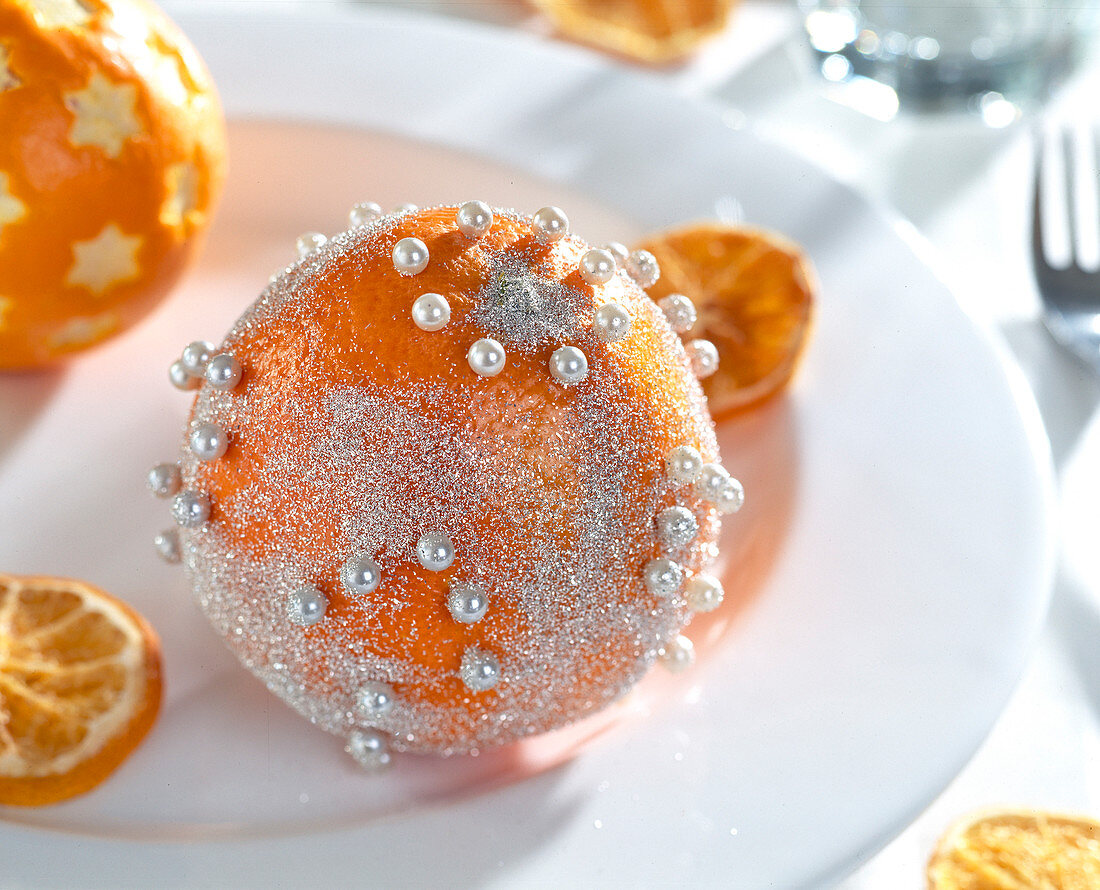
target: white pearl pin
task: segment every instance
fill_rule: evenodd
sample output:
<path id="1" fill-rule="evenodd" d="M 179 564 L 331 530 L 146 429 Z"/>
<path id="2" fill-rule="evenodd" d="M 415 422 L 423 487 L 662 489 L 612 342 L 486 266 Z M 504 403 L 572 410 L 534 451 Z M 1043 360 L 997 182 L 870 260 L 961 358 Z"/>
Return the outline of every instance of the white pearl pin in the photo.
<path id="1" fill-rule="evenodd" d="M 698 523 L 693 513 L 687 508 L 677 505 L 662 510 L 657 516 L 656 521 L 659 539 L 666 548 L 672 549 L 684 546 L 694 540 L 698 533 Z"/>
<path id="2" fill-rule="evenodd" d="M 489 338 L 483 338 L 474 342 L 469 349 L 467 355 L 468 362 L 472 370 L 479 375 L 485 377 L 491 377 L 500 373 L 506 365 L 506 354 L 502 345 L 496 340 Z"/>
<path id="3" fill-rule="evenodd" d="M 328 241 L 327 237 L 323 234 L 319 232 L 307 232 L 298 237 L 296 241 L 296 248 L 299 258 L 304 258 L 315 254 L 321 250 Z"/>
<path id="4" fill-rule="evenodd" d="M 411 312 L 414 323 L 422 330 L 431 332 L 440 330 L 447 325 L 450 319 L 450 307 L 446 298 L 439 294 L 430 292 L 421 295 L 413 304 Z"/>
<path id="5" fill-rule="evenodd" d="M 201 378 L 189 373 L 181 360 L 177 360 L 170 365 L 168 372 L 168 376 L 171 383 L 174 387 L 182 391 L 194 390 L 201 386 Z"/>
<path id="6" fill-rule="evenodd" d="M 552 377 L 560 383 L 570 385 L 583 381 L 588 375 L 588 364 L 585 354 L 579 349 L 572 346 L 563 346 L 553 352 L 549 364 L 549 369 Z"/>
<path id="7" fill-rule="evenodd" d="M 211 508 L 211 501 L 206 495 L 190 490 L 185 490 L 176 495 L 172 503 L 172 513 L 177 524 L 183 527 L 192 529 L 200 527 L 209 519 Z"/>
<path id="8" fill-rule="evenodd" d="M 620 341 L 629 334 L 632 324 L 631 314 L 621 305 L 615 302 L 610 302 L 603 305 L 595 312 L 593 322 L 593 332 L 598 339 L 605 343 L 612 343 Z"/>
<path id="9" fill-rule="evenodd" d="M 684 672 L 694 664 L 695 657 L 693 644 L 690 639 L 683 635 L 679 635 L 672 640 L 664 644 L 659 651 L 659 658 L 663 666 L 672 673 L 677 674 Z"/>
<path id="10" fill-rule="evenodd" d="M 687 297 L 681 294 L 671 294 L 658 301 L 658 305 L 674 331 L 681 334 L 690 331 L 697 321 L 697 312 L 693 302 Z"/>
<path id="11" fill-rule="evenodd" d="M 220 354 L 212 357 L 206 365 L 205 376 L 207 381 L 215 390 L 226 391 L 234 389 L 239 383 L 242 377 L 242 369 L 240 363 L 232 354 Z"/>
<path id="12" fill-rule="evenodd" d="M 632 279 L 641 287 L 647 288 L 656 283 L 660 276 L 660 270 L 656 259 L 652 253 L 644 250 L 637 250 L 630 254 L 626 263 L 626 270 Z"/>
<path id="13" fill-rule="evenodd" d="M 693 371 L 698 379 L 704 379 L 715 373 L 719 364 L 719 357 L 717 349 L 711 341 L 704 339 L 695 339 L 684 345 Z"/>
<path id="14" fill-rule="evenodd" d="M 181 475 L 179 467 L 175 464 L 161 463 L 151 468 L 147 475 L 147 484 L 151 492 L 159 498 L 165 498 L 173 496 L 181 489 Z"/>
<path id="15" fill-rule="evenodd" d="M 202 377 L 207 363 L 213 354 L 215 349 L 214 344 L 204 341 L 193 341 L 183 349 L 180 360 L 183 368 L 188 374 L 194 377 Z"/>
<path id="16" fill-rule="evenodd" d="M 206 422 L 195 423 L 189 434 L 189 443 L 192 453 L 202 461 L 212 461 L 224 456 L 228 447 L 228 436 L 225 430 L 217 424 Z"/>
<path id="17" fill-rule="evenodd" d="M 320 590 L 312 586 L 305 586 L 294 591 L 287 597 L 287 614 L 292 623 L 304 627 L 314 626 L 322 620 L 328 605 L 328 599 Z"/>
<path id="18" fill-rule="evenodd" d="M 463 585 L 452 587 L 449 592 L 447 602 L 448 608 L 455 621 L 464 624 L 471 624 L 477 622 L 486 614 L 488 607 L 488 597 L 486 591 L 478 585 Z"/>
<path id="19" fill-rule="evenodd" d="M 611 253 L 615 260 L 618 268 L 624 268 L 629 256 L 629 251 L 626 246 L 619 242 L 613 241 L 604 245 L 604 249 Z"/>
<path id="20" fill-rule="evenodd" d="M 658 557 L 648 562 L 642 572 L 647 589 L 652 593 L 658 596 L 670 596 L 678 592 L 683 580 L 683 570 L 677 562 L 664 557 Z"/>
<path id="21" fill-rule="evenodd" d="M 455 551 L 452 542 L 444 533 L 437 531 L 431 531 L 422 536 L 417 545 L 417 556 L 420 563 L 423 567 L 431 571 L 444 571 L 452 565 L 455 557 Z"/>
<path id="22" fill-rule="evenodd" d="M 721 583 L 714 576 L 703 573 L 697 573 L 686 583 L 684 594 L 689 608 L 693 611 L 702 613 L 712 611 L 720 605 L 724 597 L 724 593 Z"/>
<path id="23" fill-rule="evenodd" d="M 611 280 L 616 270 L 616 258 L 606 249 L 590 249 L 582 255 L 580 261 L 580 267 L 581 275 L 585 282 L 592 285 L 603 284 Z"/>
<path id="24" fill-rule="evenodd" d="M 395 268 L 402 275 L 406 276 L 418 274 L 427 267 L 429 260 L 429 252 L 425 243 L 421 239 L 409 237 L 400 239 L 393 248 L 392 256 Z"/>
<path id="25" fill-rule="evenodd" d="M 537 210 L 533 217 L 533 221 L 536 231 L 536 239 L 543 244 L 549 244 L 559 241 L 567 235 L 569 230 L 569 224 L 567 216 L 560 208 L 553 206 L 547 206 Z"/>
<path id="26" fill-rule="evenodd" d="M 175 564 L 181 562 L 181 550 L 178 532 L 176 529 L 169 529 L 160 532 L 154 536 L 153 543 L 157 553 L 166 563 Z"/>
<path id="27" fill-rule="evenodd" d="M 359 712 L 370 721 L 385 717 L 393 710 L 395 702 L 395 696 L 393 688 L 388 684 L 381 682 L 369 682 L 359 689 L 356 699 L 356 705 Z"/>
<path id="28" fill-rule="evenodd" d="M 485 203 L 481 201 L 469 201 L 460 206 L 456 214 L 456 221 L 459 231 L 468 238 L 479 238 L 486 234 L 492 226 L 494 218 L 491 208 Z"/>
<path id="29" fill-rule="evenodd" d="M 348 219 L 350 227 L 362 227 L 382 217 L 384 213 L 380 205 L 373 202 L 361 202 L 354 205 L 349 212 Z"/>
<path id="30" fill-rule="evenodd" d="M 373 729 L 354 730 L 349 736 L 344 750 L 364 769 L 370 771 L 378 771 L 388 766 L 391 762 L 391 756 L 387 739 L 381 732 Z"/>
<path id="31" fill-rule="evenodd" d="M 465 651 L 459 672 L 459 676 L 469 689 L 475 692 L 487 691 L 499 682 L 501 673 L 499 661 L 493 654 L 476 647 L 470 647 Z"/>
<path id="32" fill-rule="evenodd" d="M 666 474 L 674 481 L 684 483 L 694 482 L 699 476 L 703 466 L 703 462 L 700 452 L 691 446 L 683 445 L 671 449 L 665 456 L 665 462 Z"/>
<path id="33" fill-rule="evenodd" d="M 382 572 L 380 566 L 370 556 L 360 555 L 353 557 L 346 562 L 342 570 L 341 579 L 346 589 L 354 596 L 362 596 L 370 593 L 377 589 L 382 579 Z"/>

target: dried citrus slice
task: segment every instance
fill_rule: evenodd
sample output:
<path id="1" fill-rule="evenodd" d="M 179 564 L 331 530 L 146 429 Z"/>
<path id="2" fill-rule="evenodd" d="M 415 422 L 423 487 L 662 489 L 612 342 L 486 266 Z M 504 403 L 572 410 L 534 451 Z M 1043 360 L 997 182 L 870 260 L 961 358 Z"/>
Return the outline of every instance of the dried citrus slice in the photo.
<path id="1" fill-rule="evenodd" d="M 677 293 L 688 296 L 695 304 L 698 319 L 684 339 L 707 339 L 717 347 L 719 358 L 718 371 L 703 380 L 713 418 L 719 421 L 774 394 L 784 387 L 795 370 L 810 328 L 816 281 L 811 265 L 797 245 L 774 232 L 714 222 L 696 224 L 648 237 L 638 246 L 655 254 L 662 276 L 647 292 L 656 300 Z"/>
<path id="2" fill-rule="evenodd" d="M 681 59 L 693 51 L 703 42 L 724 28 L 735 0 L 532 0 L 565 36 L 639 61 L 661 63 Z"/>
<path id="3" fill-rule="evenodd" d="M 107 594 L 83 582 L 45 577 L 22 578 L 0 573 L 0 804 L 33 806 L 57 802 L 87 791 L 103 781 L 140 742 L 155 721 L 161 697 L 160 647 L 155 633 L 135 611 Z"/>
<path id="4" fill-rule="evenodd" d="M 1031 811 L 986 813 L 969 818 L 952 827 L 941 840 L 929 863 L 927 873 L 929 890 L 1085 890 L 1100 887 L 1100 823 L 1083 817 L 1057 815 Z"/>

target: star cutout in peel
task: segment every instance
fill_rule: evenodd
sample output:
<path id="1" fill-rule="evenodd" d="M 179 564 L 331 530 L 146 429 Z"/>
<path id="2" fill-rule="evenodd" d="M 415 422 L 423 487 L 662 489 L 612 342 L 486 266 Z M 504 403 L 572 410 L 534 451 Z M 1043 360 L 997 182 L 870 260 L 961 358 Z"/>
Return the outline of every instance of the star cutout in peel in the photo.
<path id="1" fill-rule="evenodd" d="M 135 115 L 137 89 L 134 84 L 114 84 L 101 72 L 94 72 L 85 88 L 64 93 L 65 105 L 73 112 L 74 118 L 69 134 L 70 144 L 74 146 L 93 145 L 100 147 L 111 158 L 117 157 L 127 139 L 139 133 L 142 129 Z"/>
<path id="2" fill-rule="evenodd" d="M 159 215 L 161 223 L 174 228 L 190 228 L 196 221 L 197 213 L 196 209 L 198 198 L 198 174 L 194 165 L 186 162 L 170 166 L 165 175 L 167 194 Z"/>
<path id="3" fill-rule="evenodd" d="M 18 221 L 25 215 L 26 209 L 25 204 L 14 196 L 9 189 L 8 174 L 0 171 L 0 236 L 2 236 L 5 225 Z"/>
<path id="4" fill-rule="evenodd" d="M 93 19 L 93 12 L 80 0 L 33 0 L 28 5 L 37 24 L 43 28 L 60 28 L 64 27 L 73 28 L 85 25 Z"/>
<path id="5" fill-rule="evenodd" d="M 10 57 L 10 51 L 2 45 L 0 45 L 0 93 L 13 89 L 21 84 L 21 80 L 15 75 L 11 68 Z"/>
<path id="6" fill-rule="evenodd" d="M 84 286 L 94 294 L 101 295 L 115 285 L 137 277 L 139 272 L 136 254 L 141 245 L 142 237 L 125 235 L 114 223 L 107 225 L 98 235 L 87 241 L 75 242 L 72 246 L 74 262 L 65 279 L 65 283 L 70 286 Z"/>
<path id="7" fill-rule="evenodd" d="M 78 317 L 70 320 L 48 338 L 48 344 L 51 350 L 60 352 L 83 348 L 106 338 L 118 328 L 118 318 L 112 311 L 102 315 L 90 317 Z"/>

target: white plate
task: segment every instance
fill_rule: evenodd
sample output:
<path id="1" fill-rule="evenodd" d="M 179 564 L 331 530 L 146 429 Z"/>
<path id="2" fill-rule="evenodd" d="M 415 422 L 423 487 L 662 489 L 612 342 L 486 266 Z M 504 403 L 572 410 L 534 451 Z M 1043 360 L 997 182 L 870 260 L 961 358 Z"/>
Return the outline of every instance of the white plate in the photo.
<path id="1" fill-rule="evenodd" d="M 591 55 L 523 36 L 394 13 L 329 7 L 262 17 L 254 4 L 171 4 L 212 67 L 231 115 L 274 119 L 235 124 L 230 192 L 199 270 L 152 321 L 58 375 L 0 379 L 0 564 L 7 570 L 85 576 L 137 604 L 163 633 L 169 684 L 165 710 L 152 736 L 109 782 L 87 797 L 42 811 L 5 810 L 0 847 L 3 881 L 34 886 L 389 884 L 471 885 L 695 883 L 746 887 L 822 886 L 874 851 L 941 790 L 977 747 L 1007 697 L 1042 618 L 1051 568 L 1050 475 L 1038 417 L 993 343 L 972 325 L 899 228 L 812 165 L 725 125 L 719 115 Z M 356 774 L 334 740 L 293 715 L 234 664 L 191 605 L 180 573 L 156 563 L 147 541 L 167 517 L 141 488 L 144 468 L 174 454 L 186 401 L 164 383 L 164 368 L 185 341 L 219 335 L 288 255 L 300 230 L 337 228 L 353 200 L 455 202 L 472 196 L 531 210 L 545 202 L 565 205 L 578 231 L 597 242 L 742 207 L 746 220 L 782 230 L 806 245 L 821 274 L 823 296 L 813 343 L 791 396 L 720 432 L 725 460 L 744 479 L 751 501 L 727 532 L 728 575 L 743 592 L 733 627 L 711 622 L 700 667 L 686 680 L 653 679 L 618 711 L 618 723 L 557 767 L 578 733 L 514 751 L 448 762 L 410 758 L 381 779 Z"/>

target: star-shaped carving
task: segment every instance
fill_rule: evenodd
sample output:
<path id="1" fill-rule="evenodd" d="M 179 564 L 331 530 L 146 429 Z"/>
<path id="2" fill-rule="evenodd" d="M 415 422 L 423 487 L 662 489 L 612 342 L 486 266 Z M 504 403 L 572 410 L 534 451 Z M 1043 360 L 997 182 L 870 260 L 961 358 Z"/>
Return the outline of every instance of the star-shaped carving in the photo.
<path id="1" fill-rule="evenodd" d="M 176 228 L 190 228 L 197 220 L 198 215 L 196 208 L 198 200 L 198 173 L 193 163 L 185 162 L 169 167 L 165 175 L 167 193 L 159 215 L 161 223 Z"/>
<path id="2" fill-rule="evenodd" d="M 83 348 L 106 338 L 118 328 L 118 316 L 111 311 L 97 316 L 73 318 L 58 330 L 52 333 L 48 339 L 49 348 L 54 351 L 64 351 Z"/>
<path id="3" fill-rule="evenodd" d="M 10 51 L 4 46 L 0 44 L 0 93 L 13 89 L 21 84 L 21 80 L 16 76 L 11 68 L 10 57 Z"/>
<path id="4" fill-rule="evenodd" d="M 142 129 L 135 115 L 137 89 L 134 84 L 113 84 L 101 71 L 91 74 L 87 87 L 64 94 L 66 106 L 73 112 L 74 118 L 69 134 L 70 144 L 74 146 L 93 145 L 100 147 L 109 157 L 117 157 L 127 139 L 139 133 Z"/>
<path id="5" fill-rule="evenodd" d="M 94 14 L 81 0 L 33 0 L 28 5 L 39 27 L 46 28 L 73 28 L 83 26 L 90 22 Z"/>
<path id="6" fill-rule="evenodd" d="M 26 205 L 13 195 L 10 190 L 8 173 L 0 172 L 0 236 L 2 236 L 5 225 L 15 222 L 22 218 L 26 212 Z"/>
<path id="7" fill-rule="evenodd" d="M 75 242 L 72 246 L 74 262 L 66 276 L 65 283 L 71 286 L 84 286 L 94 294 L 101 295 L 115 285 L 137 277 L 139 272 L 136 254 L 141 245 L 142 237 L 125 235 L 114 223 L 107 225 L 98 235 L 87 241 Z"/>

